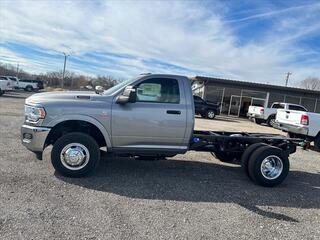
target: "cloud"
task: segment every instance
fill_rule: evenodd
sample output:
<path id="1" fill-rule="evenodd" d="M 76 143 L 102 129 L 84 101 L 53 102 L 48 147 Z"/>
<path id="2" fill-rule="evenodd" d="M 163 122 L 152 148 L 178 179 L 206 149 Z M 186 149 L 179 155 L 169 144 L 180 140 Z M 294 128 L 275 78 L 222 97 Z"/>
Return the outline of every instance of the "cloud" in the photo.
<path id="1" fill-rule="evenodd" d="M 302 78 L 314 74 L 318 74 L 319 62 L 306 62 L 306 58 L 316 56 L 314 49 L 299 44 L 299 40 L 319 33 L 319 25 L 316 16 L 320 6 L 292 7 L 278 10 L 262 12 L 231 21 L 222 9 L 220 4 L 215 5 L 208 2 L 178 1 L 109 1 L 78 1 L 15 1 L 15 5 L 10 1 L 2 1 L 0 33 L 2 46 L 0 50 L 0 61 L 24 61 L 32 71 L 55 70 L 61 68 L 62 58 L 60 52 L 65 51 L 72 53 L 67 66 L 75 71 L 91 74 L 108 74 L 126 78 L 142 72 L 165 72 L 189 75 L 205 75 L 239 79 L 251 81 L 278 83 L 287 71 L 293 71 L 292 79 Z M 240 24 L 260 18 L 274 18 L 268 28 L 253 39 L 247 38 L 240 44 L 238 40 L 242 37 Z M 35 49 L 39 52 L 31 55 L 27 48 Z M 254 37 L 254 27 L 246 24 Z M 7 50 L 16 43 L 20 48 Z M 310 53 L 307 57 L 304 52 Z"/>

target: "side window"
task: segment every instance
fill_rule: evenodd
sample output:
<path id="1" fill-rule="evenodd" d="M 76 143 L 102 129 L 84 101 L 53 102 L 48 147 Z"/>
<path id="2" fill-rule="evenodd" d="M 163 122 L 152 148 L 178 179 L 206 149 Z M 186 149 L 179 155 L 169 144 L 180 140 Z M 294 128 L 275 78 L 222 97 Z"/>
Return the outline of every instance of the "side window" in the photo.
<path id="1" fill-rule="evenodd" d="M 163 78 L 152 78 L 144 81 L 140 83 L 136 86 L 137 88 L 137 102 L 147 102 L 168 103 L 178 103 L 180 102 L 180 98 L 179 85 L 177 80 L 175 79 Z"/>
<path id="2" fill-rule="evenodd" d="M 284 107 L 284 105 L 282 104 L 274 104 L 272 107 L 272 108 L 277 109 L 283 109 Z"/>
<path id="3" fill-rule="evenodd" d="M 293 105 L 289 105 L 289 110 L 305 111 L 308 111 L 306 109 L 301 106 Z"/>

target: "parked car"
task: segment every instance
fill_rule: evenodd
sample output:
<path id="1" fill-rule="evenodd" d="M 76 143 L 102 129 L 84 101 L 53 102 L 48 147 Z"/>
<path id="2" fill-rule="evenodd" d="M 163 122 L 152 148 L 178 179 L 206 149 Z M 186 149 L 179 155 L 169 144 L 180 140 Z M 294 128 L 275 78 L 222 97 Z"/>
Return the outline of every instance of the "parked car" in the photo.
<path id="1" fill-rule="evenodd" d="M 249 106 L 249 109 L 247 115 L 250 119 L 254 119 L 257 124 L 267 123 L 270 127 L 274 126 L 277 112 L 277 109 L 283 109 L 294 110 L 307 111 L 307 109 L 303 106 L 295 104 L 287 103 L 274 102 L 269 109 L 262 106 Z"/>
<path id="2" fill-rule="evenodd" d="M 10 85 L 9 81 L 1 79 L 0 80 L 0 96 L 2 96 L 5 92 L 6 91 L 10 89 L 9 85 L 10 87 Z"/>
<path id="3" fill-rule="evenodd" d="M 10 90 L 10 91 L 15 89 L 18 88 L 18 84 L 19 80 L 17 77 L 11 76 L 1 76 L 0 79 L 3 80 L 8 81 L 9 85 L 8 86 L 8 90 Z"/>
<path id="4" fill-rule="evenodd" d="M 289 136 L 294 138 L 296 137 L 304 139 L 310 141 L 314 141 L 315 148 L 320 151 L 320 114 L 303 111 L 295 110 L 278 109 L 277 112 L 276 123 L 276 127 L 288 133 Z"/>
<path id="5" fill-rule="evenodd" d="M 209 103 L 198 96 L 193 96 L 194 100 L 195 112 L 195 114 L 198 114 L 205 118 L 214 119 L 216 115 L 219 115 L 220 113 L 220 108 L 218 104 Z"/>
<path id="6" fill-rule="evenodd" d="M 43 83 L 42 81 L 38 80 L 21 79 L 20 78 L 18 88 L 20 89 L 24 89 L 24 90 L 29 92 L 43 89 L 44 88 Z"/>
<path id="7" fill-rule="evenodd" d="M 280 184 L 287 176 L 289 169 L 289 163 L 288 156 L 295 151 L 295 146 L 301 144 L 301 140 L 287 138 L 281 135 L 260 134 L 237 132 L 194 131 L 194 101 L 190 81 L 187 77 L 174 75 L 156 74 L 149 74 L 123 82 L 107 90 L 103 91 L 98 87 L 95 92 L 67 92 L 59 93 L 55 92 L 34 94 L 25 100 L 25 122 L 21 129 L 21 140 L 25 147 L 31 151 L 35 152 L 37 157 L 41 159 L 44 148 L 49 145 L 53 145 L 51 152 L 51 163 L 58 173 L 68 177 L 81 177 L 87 175 L 97 168 L 100 158 L 100 148 L 105 147 L 109 153 L 134 157 L 139 156 L 151 158 L 158 157 L 172 156 L 185 153 L 189 150 L 210 152 L 215 154 L 217 158 L 224 162 L 241 162 L 246 174 L 259 185 L 271 187 Z"/>

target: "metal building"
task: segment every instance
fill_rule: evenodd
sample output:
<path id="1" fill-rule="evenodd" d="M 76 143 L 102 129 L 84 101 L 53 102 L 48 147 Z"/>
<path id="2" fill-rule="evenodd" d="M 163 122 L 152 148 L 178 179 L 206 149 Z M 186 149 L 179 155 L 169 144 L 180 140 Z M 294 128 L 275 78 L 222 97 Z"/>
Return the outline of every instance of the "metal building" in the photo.
<path id="1" fill-rule="evenodd" d="M 310 112 L 315 112 L 320 113 L 320 91 L 309 90 L 298 88 L 280 86 L 248 82 L 216 78 L 211 78 L 198 76 L 192 79 L 192 87 L 194 94 L 199 96 L 211 102 L 221 103 L 221 114 L 224 114 L 232 116 L 246 116 L 249 106 L 253 104 L 256 105 L 260 105 L 266 107 L 270 107 L 273 102 L 282 102 L 298 104 L 305 106 Z"/>

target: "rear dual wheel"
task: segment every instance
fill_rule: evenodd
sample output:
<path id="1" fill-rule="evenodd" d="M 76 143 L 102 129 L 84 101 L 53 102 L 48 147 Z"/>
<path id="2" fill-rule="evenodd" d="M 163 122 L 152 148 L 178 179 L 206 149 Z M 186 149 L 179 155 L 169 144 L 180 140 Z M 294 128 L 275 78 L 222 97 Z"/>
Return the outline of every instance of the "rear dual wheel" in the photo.
<path id="1" fill-rule="evenodd" d="M 259 144 L 254 144 L 247 149 L 244 153 L 242 157 L 242 166 L 249 177 L 256 183 L 262 186 L 268 187 L 272 187 L 281 184 L 287 176 L 289 171 L 289 162 L 288 155 L 279 148 L 267 145 Z"/>

